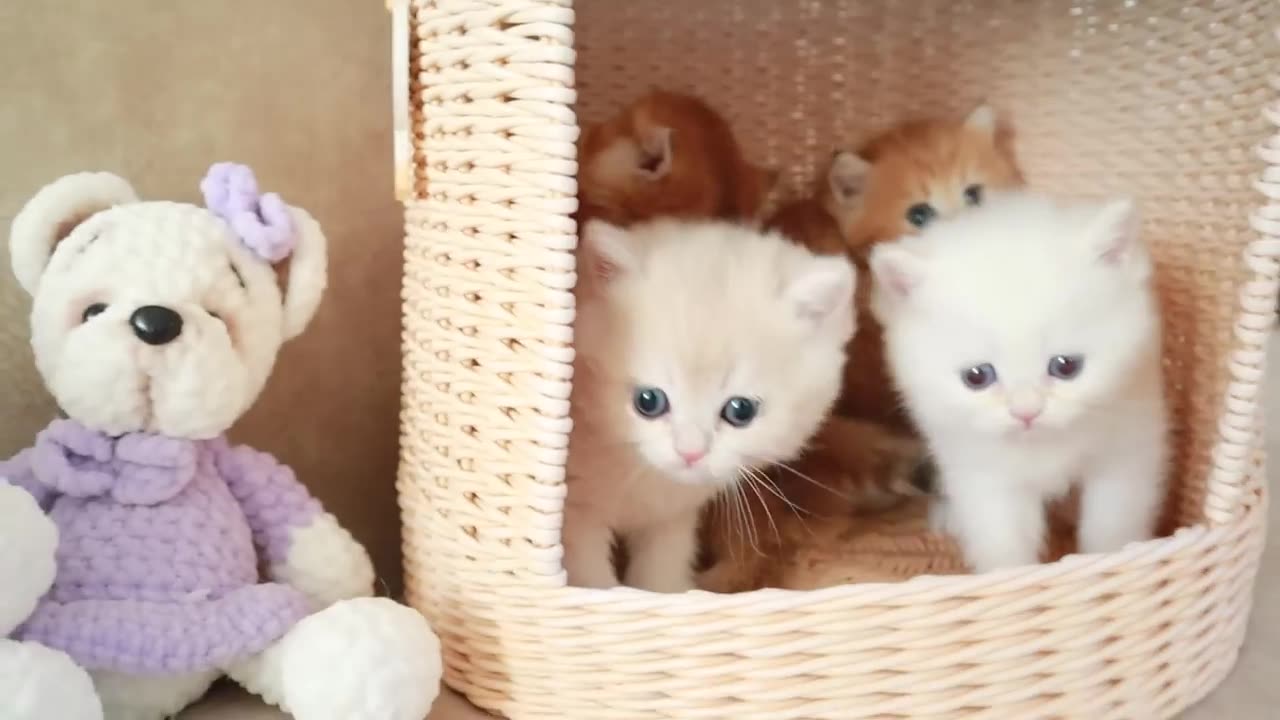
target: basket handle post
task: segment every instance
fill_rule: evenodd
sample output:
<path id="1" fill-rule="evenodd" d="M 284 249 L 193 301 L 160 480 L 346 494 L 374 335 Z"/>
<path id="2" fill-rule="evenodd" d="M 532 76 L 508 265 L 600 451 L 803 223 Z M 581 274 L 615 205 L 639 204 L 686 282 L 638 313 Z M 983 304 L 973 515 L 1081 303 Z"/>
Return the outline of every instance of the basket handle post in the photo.
<path id="1" fill-rule="evenodd" d="M 1257 153 L 1266 165 L 1256 184 L 1265 201 L 1250 218 L 1250 225 L 1260 235 L 1245 249 L 1244 260 L 1251 275 L 1240 290 L 1240 313 L 1234 328 L 1236 342 L 1228 359 L 1230 377 L 1222 415 L 1218 424 L 1218 442 L 1212 453 L 1212 464 L 1204 501 L 1205 518 L 1210 525 L 1223 525 L 1236 521 L 1245 510 L 1252 487 L 1249 478 L 1260 470 L 1256 462 L 1263 452 L 1265 381 L 1269 337 L 1275 331 L 1278 313 L 1277 294 L 1280 289 L 1280 73 L 1271 79 L 1277 95 L 1262 112 L 1277 131 L 1258 146 Z M 1280 27 L 1275 33 L 1280 40 Z"/>
<path id="2" fill-rule="evenodd" d="M 391 75 L 392 79 L 393 155 L 394 188 L 396 199 L 403 203 L 408 199 L 411 192 L 413 175 L 411 139 L 410 80 L 409 76 L 411 35 L 410 30 L 410 0 L 386 0 L 386 6 L 391 15 L 392 25 L 392 39 Z"/>

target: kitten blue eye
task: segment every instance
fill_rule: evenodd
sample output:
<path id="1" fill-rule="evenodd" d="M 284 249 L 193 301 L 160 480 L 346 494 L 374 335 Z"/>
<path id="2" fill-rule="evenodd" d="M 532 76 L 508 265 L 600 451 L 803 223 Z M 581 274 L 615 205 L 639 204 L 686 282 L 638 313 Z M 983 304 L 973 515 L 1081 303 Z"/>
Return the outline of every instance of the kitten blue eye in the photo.
<path id="1" fill-rule="evenodd" d="M 967 187 L 964 192 L 965 202 L 971 206 L 976 206 L 981 204 L 983 197 L 983 186 L 975 184 Z"/>
<path id="2" fill-rule="evenodd" d="M 739 396 L 733 396 L 722 407 L 721 416 L 723 420 L 736 427 L 744 427 L 752 422 L 758 413 L 759 404 L 755 400 Z"/>
<path id="3" fill-rule="evenodd" d="M 669 409 L 668 399 L 664 391 L 658 388 L 650 387 L 641 387 L 636 389 L 633 395 L 633 405 L 635 409 L 641 416 L 652 419 L 664 415 Z"/>
<path id="4" fill-rule="evenodd" d="M 907 210 L 906 219 L 913 225 L 918 228 L 922 228 L 935 218 L 937 214 L 936 209 L 931 205 L 927 203 L 919 203 L 912 206 Z"/>
<path id="5" fill-rule="evenodd" d="M 973 366 L 962 371 L 961 376 L 962 380 L 967 387 L 972 390 L 982 390 L 994 383 L 998 377 L 995 369 L 990 363 L 984 363 L 979 365 Z"/>
<path id="6" fill-rule="evenodd" d="M 1059 379 L 1068 380 L 1074 379 L 1082 371 L 1084 364 L 1084 357 L 1080 355 L 1059 355 L 1052 357 L 1048 365 L 1048 373 L 1052 376 Z"/>

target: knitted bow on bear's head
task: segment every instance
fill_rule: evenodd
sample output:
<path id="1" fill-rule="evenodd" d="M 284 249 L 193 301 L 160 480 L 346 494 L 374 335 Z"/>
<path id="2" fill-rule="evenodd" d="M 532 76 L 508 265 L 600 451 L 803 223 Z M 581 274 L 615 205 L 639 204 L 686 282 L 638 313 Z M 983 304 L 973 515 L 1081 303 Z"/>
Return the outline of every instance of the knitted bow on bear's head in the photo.
<path id="1" fill-rule="evenodd" d="M 253 171 L 246 165 L 225 162 L 214 164 L 200 184 L 207 208 L 225 220 L 247 249 L 268 263 L 275 264 L 287 258 L 294 250 L 298 241 L 297 233 L 287 205 L 277 193 L 261 193 Z"/>

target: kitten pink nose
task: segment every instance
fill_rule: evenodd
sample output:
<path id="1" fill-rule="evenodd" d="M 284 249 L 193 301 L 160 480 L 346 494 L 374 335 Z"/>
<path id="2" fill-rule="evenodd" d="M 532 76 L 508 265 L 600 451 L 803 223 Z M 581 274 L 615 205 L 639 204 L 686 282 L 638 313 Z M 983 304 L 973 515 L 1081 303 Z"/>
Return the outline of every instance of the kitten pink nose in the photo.
<path id="1" fill-rule="evenodd" d="M 706 455 L 706 449 L 697 449 L 695 450 L 679 450 L 677 451 L 681 458 L 685 461 L 686 465 L 691 466 L 695 464 Z"/>
<path id="2" fill-rule="evenodd" d="M 1029 428 L 1033 422 L 1042 412 L 1042 408 L 1036 408 L 1022 409 L 1010 409 L 1011 415 L 1020 421 L 1024 427 Z"/>

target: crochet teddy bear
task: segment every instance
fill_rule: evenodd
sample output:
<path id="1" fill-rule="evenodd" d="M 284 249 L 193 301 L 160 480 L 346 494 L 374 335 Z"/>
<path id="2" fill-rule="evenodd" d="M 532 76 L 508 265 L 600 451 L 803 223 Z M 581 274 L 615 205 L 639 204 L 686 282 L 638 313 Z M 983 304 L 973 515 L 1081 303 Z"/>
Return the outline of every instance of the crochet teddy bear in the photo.
<path id="1" fill-rule="evenodd" d="M 326 239 L 310 214 L 260 190 L 247 166 L 215 164 L 201 185 L 206 205 L 139 201 L 128 182 L 110 173 L 69 174 L 40 190 L 14 218 L 10 241 L 13 272 L 32 297 L 32 344 L 38 369 L 65 415 L 39 433 L 34 446 L 0 465 L 0 477 L 30 494 L 58 529 L 57 571 L 51 588 L 10 637 L 64 652 L 89 672 L 108 720 L 160 720 L 196 700 L 223 674 L 302 720 L 422 720 L 435 699 L 441 674 L 440 644 L 421 614 L 389 599 L 373 597 L 374 572 L 368 554 L 284 466 L 267 453 L 229 443 L 223 434 L 255 401 L 271 371 L 282 343 L 302 332 L 317 308 L 326 284 Z"/>
<path id="2" fill-rule="evenodd" d="M 88 675 L 65 654 L 35 643 L 0 639 L 0 717 L 4 720 L 46 720 L 50 718 L 65 718 L 77 720 L 102 720 L 102 709 Z M 28 493 L 4 482 L 0 477 L 0 577 L 5 578 L 4 590 L 0 595 L 0 638 L 4 638 L 29 616 L 39 600 L 51 587 L 55 574 L 55 552 L 58 540 L 57 528 Z"/>

